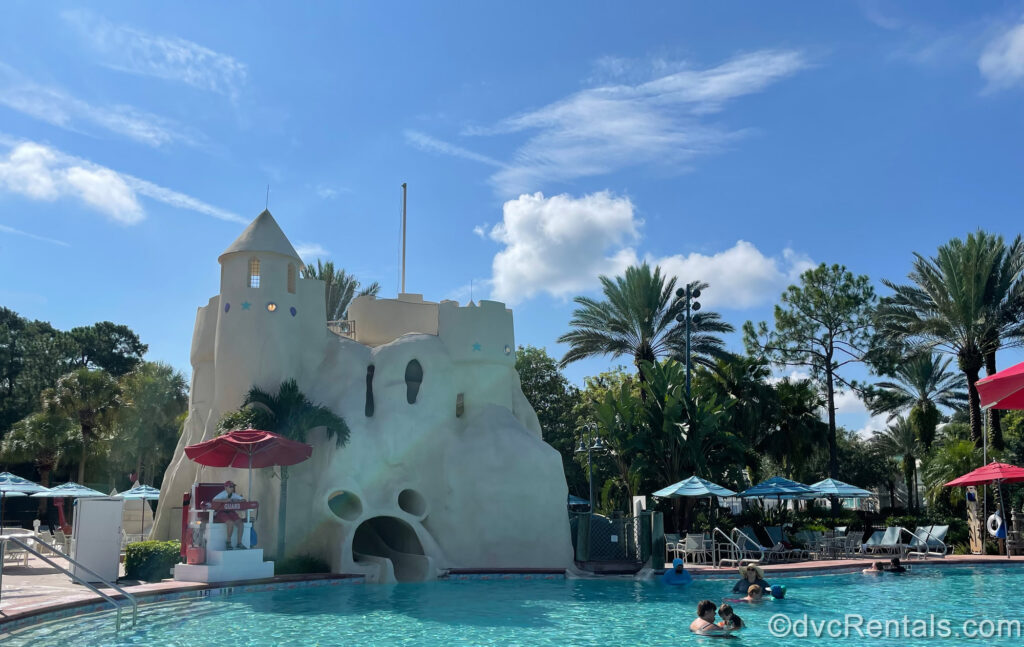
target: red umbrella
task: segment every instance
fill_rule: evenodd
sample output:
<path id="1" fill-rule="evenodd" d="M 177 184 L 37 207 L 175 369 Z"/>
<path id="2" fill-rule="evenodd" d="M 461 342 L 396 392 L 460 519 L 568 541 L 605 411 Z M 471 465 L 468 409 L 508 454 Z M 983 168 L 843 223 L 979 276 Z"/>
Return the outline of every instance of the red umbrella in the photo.
<path id="1" fill-rule="evenodd" d="M 976 385 L 983 408 L 1010 409 L 1024 409 L 1024 362 L 977 381 Z"/>
<path id="2" fill-rule="evenodd" d="M 233 431 L 201 443 L 185 447 L 184 451 L 187 457 L 202 465 L 214 467 L 234 467 L 239 468 L 249 466 L 249 486 L 248 495 L 252 496 L 252 468 L 293 465 L 305 461 L 311 456 L 312 446 L 266 431 L 248 429 Z"/>
<path id="3" fill-rule="evenodd" d="M 989 464 L 974 470 L 945 484 L 951 487 L 985 485 L 998 482 L 1009 483 L 1024 482 L 1024 468 L 994 461 Z"/>

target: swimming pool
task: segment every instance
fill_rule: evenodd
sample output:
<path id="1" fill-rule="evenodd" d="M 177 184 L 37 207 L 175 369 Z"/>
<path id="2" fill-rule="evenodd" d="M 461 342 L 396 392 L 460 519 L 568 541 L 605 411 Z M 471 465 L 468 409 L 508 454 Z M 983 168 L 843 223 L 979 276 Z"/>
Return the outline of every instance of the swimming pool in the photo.
<path id="1" fill-rule="evenodd" d="M 699 600 L 706 598 L 719 602 L 731 596 L 732 580 L 699 580 L 684 589 L 647 582 L 594 580 L 470 581 L 354 586 L 237 594 L 141 607 L 138 627 L 113 636 L 113 614 L 98 614 L 35 626 L 16 633 L 3 644 L 14 647 L 48 645 L 73 646 L 195 646 L 426 645 L 649 645 L 708 644 L 711 639 L 695 637 L 687 630 Z M 940 620 L 949 622 L 953 633 L 962 631 L 964 622 L 1002 619 L 1024 621 L 1024 597 L 1018 592 L 1021 568 L 994 566 L 918 566 L 907 576 L 824 575 L 768 579 L 771 584 L 787 584 L 787 598 L 755 605 L 733 605 L 749 626 L 738 634 L 744 643 L 773 645 L 860 645 L 881 642 L 894 645 L 964 644 L 964 637 L 936 638 Z M 767 625 L 777 613 L 794 620 L 847 622 L 847 613 L 863 617 L 861 632 L 834 639 L 823 626 L 824 638 L 773 635 Z M 908 638 L 901 632 L 886 639 L 872 640 L 867 622 L 899 619 L 908 615 L 907 633 L 913 633 L 913 621 L 931 622 L 933 634 Z M 1002 636 L 971 641 L 980 645 L 1020 645 L 1021 639 L 1007 625 Z"/>

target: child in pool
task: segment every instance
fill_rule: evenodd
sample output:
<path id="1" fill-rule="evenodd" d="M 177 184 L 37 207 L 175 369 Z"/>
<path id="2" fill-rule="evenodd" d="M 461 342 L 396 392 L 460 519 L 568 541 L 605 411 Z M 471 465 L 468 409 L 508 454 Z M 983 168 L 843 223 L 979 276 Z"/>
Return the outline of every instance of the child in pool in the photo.
<path id="1" fill-rule="evenodd" d="M 744 624 L 741 618 L 733 612 L 733 608 L 728 603 L 724 603 L 718 608 L 718 613 L 722 620 L 718 625 L 726 629 L 736 630 L 737 629 L 743 628 Z"/>
<path id="2" fill-rule="evenodd" d="M 900 564 L 900 560 L 897 556 L 890 559 L 890 565 L 886 568 L 886 572 L 900 574 L 904 573 L 908 570 Z"/>

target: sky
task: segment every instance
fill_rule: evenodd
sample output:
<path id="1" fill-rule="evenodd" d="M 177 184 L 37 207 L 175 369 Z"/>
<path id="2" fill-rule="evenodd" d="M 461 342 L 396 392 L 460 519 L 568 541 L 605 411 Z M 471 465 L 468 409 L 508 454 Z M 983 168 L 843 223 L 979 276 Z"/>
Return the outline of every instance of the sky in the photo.
<path id="1" fill-rule="evenodd" d="M 165 361 L 190 375 L 188 357 L 196 310 L 220 290 L 217 257 L 267 205 L 304 260 L 329 259 L 393 297 L 399 290 L 401 183 L 408 183 L 407 289 L 431 300 L 501 299 L 515 311 L 517 343 L 541 346 L 560 358 L 576 295 L 599 296 L 598 279 L 645 259 L 682 279 L 709 282 L 701 301 L 739 329 L 745 320 L 769 320 L 781 291 L 817 262 L 838 263 L 873 280 L 904 280 L 914 256 L 980 228 L 1011 238 L 1019 234 L 1024 196 L 1024 2 L 662 3 L 561 2 L 473 3 L 41 3 L 6 2 L 0 29 L 0 305 L 64 329 L 103 320 L 127 324 L 149 345 L 148 359 Z M 883 425 L 850 392 L 839 397 L 839 423 L 866 433 Z M 565 371 L 573 383 L 629 359 L 579 361 Z M 738 333 L 726 339 L 733 350 L 743 350 Z M 1009 351 L 1000 363 L 1024 359 Z"/>

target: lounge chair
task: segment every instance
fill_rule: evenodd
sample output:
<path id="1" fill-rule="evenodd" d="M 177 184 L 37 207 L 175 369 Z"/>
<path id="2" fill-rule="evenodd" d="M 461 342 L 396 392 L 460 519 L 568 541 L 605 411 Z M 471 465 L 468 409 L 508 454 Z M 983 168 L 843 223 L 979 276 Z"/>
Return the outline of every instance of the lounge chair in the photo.
<path id="1" fill-rule="evenodd" d="M 811 551 L 794 547 L 790 548 L 785 548 L 782 544 L 786 539 L 782 526 L 765 526 L 764 529 L 773 544 L 773 551 L 779 551 L 784 550 L 789 552 L 790 559 L 809 559 Z"/>
<path id="2" fill-rule="evenodd" d="M 948 531 L 949 525 L 936 525 L 930 526 L 917 527 L 913 533 L 909 544 L 910 549 L 908 556 L 927 557 L 945 557 L 948 550 L 944 540 Z"/>
<path id="3" fill-rule="evenodd" d="M 793 555 L 793 551 L 777 545 L 770 547 L 761 544 L 754 529 L 748 526 L 737 530 L 738 534 L 737 542 L 744 550 L 754 554 L 759 554 L 759 558 L 767 563 L 770 562 L 788 561 Z"/>
<path id="4" fill-rule="evenodd" d="M 681 558 L 685 560 L 685 556 L 679 534 L 673 534 L 665 533 L 666 550 L 665 561 L 670 562 L 676 558 Z"/>
<path id="5" fill-rule="evenodd" d="M 901 541 L 901 536 L 904 529 L 898 526 L 894 527 L 888 527 L 877 544 L 868 547 L 867 552 L 874 554 L 881 554 L 896 555 L 905 558 L 910 549 L 909 545 Z"/>

